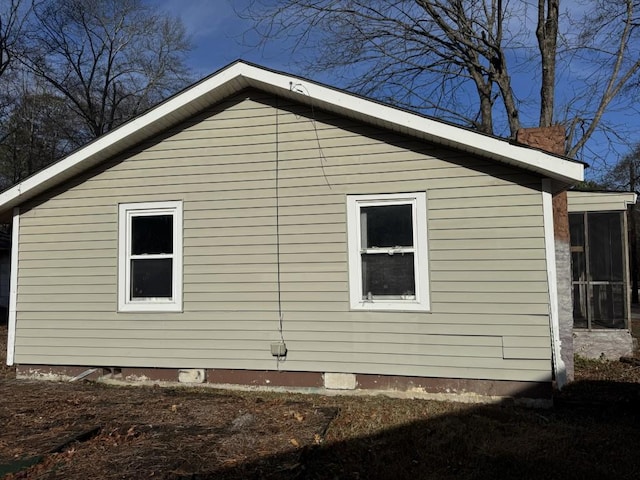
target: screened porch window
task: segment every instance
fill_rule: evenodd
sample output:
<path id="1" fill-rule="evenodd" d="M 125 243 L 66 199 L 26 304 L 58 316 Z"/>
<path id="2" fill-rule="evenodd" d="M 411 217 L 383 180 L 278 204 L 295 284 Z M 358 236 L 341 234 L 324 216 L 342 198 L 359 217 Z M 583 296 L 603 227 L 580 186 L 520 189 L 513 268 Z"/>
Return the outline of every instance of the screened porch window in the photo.
<path id="1" fill-rule="evenodd" d="M 625 255 L 625 237 L 623 212 L 582 212 L 569 214 L 571 244 L 574 317 L 574 327 L 591 329 L 612 328 L 626 328 L 627 308 L 626 297 L 627 293 Z"/>

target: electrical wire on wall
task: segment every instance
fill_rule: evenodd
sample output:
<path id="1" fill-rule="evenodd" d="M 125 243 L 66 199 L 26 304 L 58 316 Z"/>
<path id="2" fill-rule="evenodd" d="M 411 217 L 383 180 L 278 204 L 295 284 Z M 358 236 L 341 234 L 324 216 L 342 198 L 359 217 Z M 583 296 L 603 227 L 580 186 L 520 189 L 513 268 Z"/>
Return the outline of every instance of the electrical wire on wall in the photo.
<path id="1" fill-rule="evenodd" d="M 316 117 L 313 99 L 307 89 L 303 84 L 290 82 L 290 91 L 300 93 L 309 97 L 310 101 L 311 115 L 311 122 L 313 127 L 320 160 L 320 165 L 324 179 L 330 190 L 332 188 L 325 170 L 325 164 L 327 161 L 322 148 L 316 121 Z"/>
<path id="2" fill-rule="evenodd" d="M 280 337 L 280 343 L 275 345 L 275 354 L 274 351 L 274 345 L 272 345 L 272 353 L 276 358 L 277 366 L 277 370 L 280 371 L 280 362 L 286 359 L 286 345 L 283 333 L 283 319 L 284 317 L 282 305 L 281 264 L 280 239 L 279 185 L 279 105 L 278 98 L 276 95 L 275 104 L 276 109 L 275 116 L 275 197 L 276 235 L 276 252 L 277 274 L 277 292 L 278 314 L 278 329 Z"/>
<path id="3" fill-rule="evenodd" d="M 280 371 L 280 363 L 286 359 L 287 350 L 283 332 L 284 314 L 282 304 L 281 256 L 280 233 L 280 193 L 279 176 L 280 146 L 279 142 L 280 138 L 279 96 L 275 96 L 275 103 L 275 190 L 276 240 L 277 278 L 278 326 L 278 330 L 280 337 L 280 343 L 272 343 L 271 350 L 272 355 L 276 357 L 278 371 Z M 308 96 L 310 100 L 311 116 L 311 120 L 314 132 L 320 160 L 320 165 L 325 182 L 329 189 L 332 188 L 325 170 L 325 164 L 327 160 L 323 152 L 316 122 L 316 117 L 313 99 L 304 85 L 299 83 L 295 85 L 290 81 L 290 91 L 300 93 Z"/>

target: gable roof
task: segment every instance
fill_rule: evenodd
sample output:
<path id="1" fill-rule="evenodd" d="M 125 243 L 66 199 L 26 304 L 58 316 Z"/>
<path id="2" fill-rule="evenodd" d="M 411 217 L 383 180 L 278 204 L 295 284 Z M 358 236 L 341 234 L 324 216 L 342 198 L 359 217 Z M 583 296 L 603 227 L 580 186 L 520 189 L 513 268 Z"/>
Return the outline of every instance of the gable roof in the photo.
<path id="1" fill-rule="evenodd" d="M 82 172 L 185 120 L 208 107 L 247 88 L 256 88 L 260 90 L 379 127 L 532 171 L 564 183 L 572 184 L 583 179 L 584 164 L 522 145 L 423 116 L 312 81 L 245 62 L 236 61 L 166 100 L 137 117 L 91 142 L 41 171 L 29 177 L 0 194 L 0 214 L 6 214 L 10 209 L 56 185 L 60 184 Z"/>

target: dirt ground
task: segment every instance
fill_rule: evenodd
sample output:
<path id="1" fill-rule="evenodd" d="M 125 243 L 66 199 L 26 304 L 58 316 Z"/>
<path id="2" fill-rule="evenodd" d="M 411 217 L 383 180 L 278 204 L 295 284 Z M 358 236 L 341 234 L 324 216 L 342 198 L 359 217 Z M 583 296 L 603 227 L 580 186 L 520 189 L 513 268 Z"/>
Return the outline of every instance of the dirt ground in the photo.
<path id="1" fill-rule="evenodd" d="M 4 473 L 9 478 L 58 478 L 62 479 L 111 478 L 199 478 L 215 474 L 215 478 L 243 478 L 259 475 L 267 469 L 274 478 L 285 478 L 298 467 L 301 453 L 312 446 L 321 444 L 329 424 L 338 411 L 330 405 L 315 405 L 312 397 L 228 392 L 206 388 L 123 387 L 87 382 L 51 382 L 14 380 L 15 371 L 5 365 L 6 341 L 3 339 L 0 378 L 0 478 Z M 6 329 L 0 328 L 0 337 L 6 339 Z M 276 465 L 270 460 L 278 458 Z M 251 472 L 242 466 L 250 466 Z"/>
<path id="2" fill-rule="evenodd" d="M 252 392 L 234 392 L 208 388 L 125 387 L 85 382 L 52 382 L 15 380 L 13 370 L 4 365 L 6 330 L 0 330 L 0 476 L 9 479 L 211 479 L 268 478 L 279 479 L 388 478 L 485 479 L 506 478 L 539 479 L 640 478 L 640 440 L 640 367 L 618 362 L 578 362 L 577 381 L 557 397 L 554 410 L 533 410 L 506 404 L 485 406 L 380 397 L 327 396 Z"/>

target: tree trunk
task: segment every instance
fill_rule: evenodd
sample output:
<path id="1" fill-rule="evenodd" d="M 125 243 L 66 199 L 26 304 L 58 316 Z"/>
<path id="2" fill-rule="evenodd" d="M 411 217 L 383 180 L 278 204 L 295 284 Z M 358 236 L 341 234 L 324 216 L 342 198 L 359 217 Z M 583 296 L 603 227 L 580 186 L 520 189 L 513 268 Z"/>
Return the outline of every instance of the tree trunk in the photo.
<path id="1" fill-rule="evenodd" d="M 541 56 L 542 73 L 541 78 L 541 97 L 539 126 L 544 127 L 551 126 L 553 122 L 553 115 L 555 91 L 555 81 L 556 59 L 558 28 L 559 4 L 559 0 L 538 0 L 538 19 L 536 31 L 536 35 Z"/>
<path id="2" fill-rule="evenodd" d="M 501 95 L 503 99 L 508 121 L 511 137 L 515 138 L 518 131 L 521 127 L 519 120 L 519 114 L 511 86 L 510 78 L 505 69 L 496 76 L 496 82 L 501 92 Z"/>
<path id="3" fill-rule="evenodd" d="M 480 120 L 476 124 L 476 128 L 483 133 L 493 134 L 493 120 L 492 115 L 494 102 L 491 93 L 493 83 L 493 79 L 485 79 L 483 72 L 479 69 L 472 66 L 469 69 L 469 73 L 475 84 L 480 104 L 479 116 Z"/>

